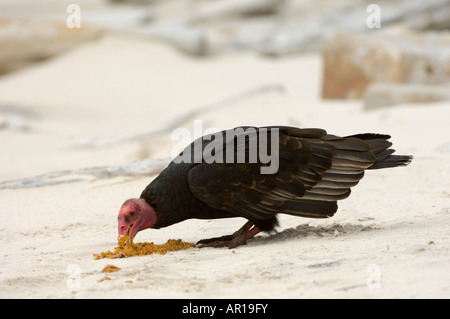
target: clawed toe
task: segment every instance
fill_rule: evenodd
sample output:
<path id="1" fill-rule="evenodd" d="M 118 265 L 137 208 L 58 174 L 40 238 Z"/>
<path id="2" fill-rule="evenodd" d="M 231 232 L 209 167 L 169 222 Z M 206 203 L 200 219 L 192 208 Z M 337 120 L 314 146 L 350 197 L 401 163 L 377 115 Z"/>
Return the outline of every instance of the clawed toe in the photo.
<path id="1" fill-rule="evenodd" d="M 233 239 L 233 235 L 227 235 L 225 236 L 217 237 L 213 238 L 203 239 L 197 242 L 196 244 L 197 246 L 202 245 L 209 244 L 217 242 L 231 241 Z"/>
<path id="2" fill-rule="evenodd" d="M 237 231 L 231 235 L 227 235 L 225 236 L 206 239 L 203 239 L 197 242 L 196 246 L 200 248 L 208 247 L 212 247 L 217 248 L 222 247 L 235 248 L 242 245 L 245 245 L 247 240 L 254 237 L 254 235 L 262 231 L 258 227 L 254 227 L 252 222 L 248 221 L 246 224 Z"/>
<path id="3" fill-rule="evenodd" d="M 235 248 L 239 246 L 247 244 L 246 243 L 246 241 L 245 236 L 237 236 L 239 237 L 235 237 L 230 240 L 218 240 L 214 241 L 206 240 L 202 240 L 197 243 L 197 247 L 202 248 L 211 247 L 216 248 L 227 247 L 230 249 Z"/>

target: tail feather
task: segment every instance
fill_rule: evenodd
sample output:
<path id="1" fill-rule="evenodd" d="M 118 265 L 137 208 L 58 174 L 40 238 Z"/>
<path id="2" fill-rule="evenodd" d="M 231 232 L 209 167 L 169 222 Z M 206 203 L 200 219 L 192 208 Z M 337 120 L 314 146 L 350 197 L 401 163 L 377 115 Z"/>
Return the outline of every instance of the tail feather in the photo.
<path id="1" fill-rule="evenodd" d="M 381 152 L 386 151 L 388 148 L 392 146 L 392 142 L 391 142 L 387 140 L 378 139 L 374 139 L 372 140 L 365 140 L 366 143 L 369 144 L 370 150 L 374 152 L 373 153 L 377 155 L 378 154 Z"/>
<path id="2" fill-rule="evenodd" d="M 376 157 L 375 162 L 380 162 L 386 159 L 396 151 L 393 149 L 386 149 L 381 151 L 380 151 L 377 153 L 375 153 Z"/>
<path id="3" fill-rule="evenodd" d="M 389 135 L 379 134 L 366 133 L 364 134 L 359 134 L 353 135 L 348 137 L 358 138 L 363 140 L 369 145 L 370 149 L 375 155 L 375 163 L 367 169 L 379 169 L 395 167 L 408 165 L 412 160 L 414 156 L 408 155 L 391 155 L 396 151 L 390 148 L 393 144 L 387 140 L 391 137 Z"/>
<path id="4" fill-rule="evenodd" d="M 406 155 L 391 155 L 386 158 L 380 161 L 377 161 L 370 167 L 367 169 L 378 169 L 395 167 L 408 165 L 412 160 L 414 156 Z"/>
<path id="5" fill-rule="evenodd" d="M 338 207 L 336 201 L 308 200 L 310 199 L 298 199 L 286 202 L 282 207 L 283 214 L 287 214 L 296 216 L 312 218 L 327 218 L 333 216 L 336 212 Z"/>

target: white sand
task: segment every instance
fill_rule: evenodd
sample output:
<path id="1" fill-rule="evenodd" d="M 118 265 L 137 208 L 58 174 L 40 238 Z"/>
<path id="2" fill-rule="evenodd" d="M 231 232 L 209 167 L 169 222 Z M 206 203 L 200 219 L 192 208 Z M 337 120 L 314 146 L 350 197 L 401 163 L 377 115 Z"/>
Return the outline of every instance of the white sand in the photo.
<path id="1" fill-rule="evenodd" d="M 365 132 L 390 133 L 398 154 L 412 154 L 416 157 L 409 167 L 368 172 L 349 198 L 340 203 L 338 213 L 329 220 L 314 220 L 282 216 L 278 234 L 259 236 L 244 246 L 233 249 L 192 249 L 165 255 L 155 255 L 114 260 L 94 260 L 92 254 L 111 249 L 116 245 L 118 208 L 126 198 L 137 197 L 152 178 L 144 177 L 136 179 L 120 178 L 85 181 L 36 188 L 0 190 L 0 298 L 103 298 L 107 297 L 160 298 L 335 298 L 389 298 L 450 297 L 450 107 L 449 103 L 412 105 L 367 112 L 363 110 L 360 101 L 323 101 L 319 98 L 321 69 L 320 55 L 309 55 L 274 60 L 252 55 L 229 55 L 208 59 L 189 58 L 157 43 L 110 36 L 97 42 L 87 44 L 52 60 L 0 78 L 0 105 L 8 105 L 32 112 L 29 131 L 0 129 L 0 181 L 27 177 L 54 171 L 104 165 L 116 165 L 147 157 L 166 158 L 175 142 L 163 137 L 101 149 L 69 149 L 76 141 L 92 137 L 103 137 L 144 130 L 164 122 L 188 108 L 217 101 L 265 83 L 281 83 L 288 89 L 284 95 L 272 91 L 199 116 L 205 127 L 227 128 L 239 125 L 283 124 L 326 128 L 331 134 L 344 135 Z M 200 239 L 231 233 L 244 223 L 243 219 L 208 221 L 191 220 L 160 230 L 147 230 L 139 233 L 135 240 L 162 243 L 172 237 L 194 242 Z M 112 280 L 98 282 L 106 276 L 100 272 L 107 263 L 123 269 L 108 275 Z"/>

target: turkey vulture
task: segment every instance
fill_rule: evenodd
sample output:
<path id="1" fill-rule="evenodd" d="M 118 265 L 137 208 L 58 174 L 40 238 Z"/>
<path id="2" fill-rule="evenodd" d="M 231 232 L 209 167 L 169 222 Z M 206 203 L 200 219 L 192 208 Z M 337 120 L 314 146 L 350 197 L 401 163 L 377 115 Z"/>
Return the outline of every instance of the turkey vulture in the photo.
<path id="1" fill-rule="evenodd" d="M 278 225 L 277 218 L 278 213 L 310 218 L 327 218 L 333 216 L 337 210 L 337 201 L 349 197 L 352 188 L 363 178 L 365 169 L 379 169 L 408 165 L 413 157 L 408 155 L 394 155 L 389 135 L 368 133 L 342 137 L 329 134 L 323 129 L 272 126 L 268 127 L 240 127 L 215 133 L 196 140 L 183 150 L 143 191 L 140 197 L 125 201 L 120 210 L 118 218 L 118 235 L 129 234 L 132 239 L 139 231 L 149 228 L 163 228 L 188 219 L 212 219 L 242 217 L 248 220 L 243 227 L 231 235 L 201 240 L 197 244 L 204 247 L 238 247 L 260 232 L 270 232 Z M 254 146 L 259 152 L 255 157 Z"/>

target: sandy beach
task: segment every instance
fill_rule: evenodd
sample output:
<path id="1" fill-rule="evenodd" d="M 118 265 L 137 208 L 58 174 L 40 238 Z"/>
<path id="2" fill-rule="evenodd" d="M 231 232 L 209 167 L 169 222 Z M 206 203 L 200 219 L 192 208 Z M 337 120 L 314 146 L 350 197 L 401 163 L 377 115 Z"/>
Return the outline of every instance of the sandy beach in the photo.
<path id="1" fill-rule="evenodd" d="M 196 248 L 165 254 L 109 260 L 94 260 L 93 254 L 114 248 L 117 236 L 117 214 L 125 198 L 138 197 L 154 175 L 108 177 L 68 175 L 66 181 L 35 187 L 15 187 L 8 184 L 0 189 L 0 298 L 446 298 L 450 297 L 450 102 L 402 104 L 387 108 L 365 110 L 360 100 L 321 100 L 322 60 L 319 52 L 272 59 L 250 52 L 200 59 L 182 53 L 160 42 L 112 33 L 93 41 L 86 42 L 54 58 L 2 76 L 0 80 L 0 109 L 26 119 L 26 127 L 5 127 L 0 130 L 0 181 L 11 181 L 59 171 L 123 164 L 148 158 L 168 159 L 176 142 L 166 134 L 100 147 L 76 147 L 78 142 L 141 132 L 165 124 L 180 113 L 229 98 L 269 84 L 282 89 L 269 89 L 197 115 L 184 123 L 191 130 L 195 120 L 201 120 L 204 128 L 224 129 L 242 125 L 288 125 L 324 128 L 330 133 L 342 136 L 368 132 L 391 134 L 397 154 L 414 154 L 414 160 L 409 166 L 368 172 L 349 198 L 339 202 L 339 210 L 332 219 L 316 220 L 281 215 L 278 233 L 258 235 L 246 245 L 233 249 Z M 243 218 L 219 220 L 191 220 L 158 230 L 146 230 L 139 233 L 134 241 L 162 243 L 173 237 L 191 242 L 232 233 L 244 223 Z M 105 276 L 101 271 L 107 263 L 120 267 L 120 271 Z"/>

